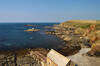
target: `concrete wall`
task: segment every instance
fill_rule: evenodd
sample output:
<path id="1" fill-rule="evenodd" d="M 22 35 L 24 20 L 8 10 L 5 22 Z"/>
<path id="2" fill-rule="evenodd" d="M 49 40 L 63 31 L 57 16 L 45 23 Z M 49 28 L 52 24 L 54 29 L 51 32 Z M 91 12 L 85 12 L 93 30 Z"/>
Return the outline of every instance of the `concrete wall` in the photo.
<path id="1" fill-rule="evenodd" d="M 57 66 L 57 64 L 56 64 L 51 60 L 48 58 L 47 59 L 47 66 Z"/>

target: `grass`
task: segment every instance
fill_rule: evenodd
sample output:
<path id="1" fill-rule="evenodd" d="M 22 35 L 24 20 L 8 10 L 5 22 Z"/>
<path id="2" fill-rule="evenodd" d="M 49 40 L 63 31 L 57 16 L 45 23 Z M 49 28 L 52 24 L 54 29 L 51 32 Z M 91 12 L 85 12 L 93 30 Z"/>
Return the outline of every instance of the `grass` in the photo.
<path id="1" fill-rule="evenodd" d="M 84 21 L 85 23 L 81 22 L 81 20 L 79 22 L 76 22 L 76 21 L 67 21 L 67 22 L 64 22 L 62 24 L 64 24 L 64 25 L 72 25 L 78 28 L 78 27 L 81 27 L 81 28 L 89 28 L 90 27 L 90 25 L 93 25 L 94 24 L 96 25 L 96 30 L 100 30 L 100 20 L 96 20 L 96 23 L 95 22 L 93 23 L 93 22 L 86 22 Z M 86 20 L 86 21 L 88 21 Z M 83 20 L 82 20 L 83 21 Z"/>

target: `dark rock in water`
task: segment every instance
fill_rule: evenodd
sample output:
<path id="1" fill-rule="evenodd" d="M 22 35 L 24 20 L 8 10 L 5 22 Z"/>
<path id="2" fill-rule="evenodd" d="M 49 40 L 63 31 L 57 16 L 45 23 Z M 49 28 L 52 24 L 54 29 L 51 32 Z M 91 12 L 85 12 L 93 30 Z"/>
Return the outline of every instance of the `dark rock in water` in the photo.
<path id="1" fill-rule="evenodd" d="M 55 31 L 45 31 L 47 35 L 48 34 L 55 34 Z"/>
<path id="2" fill-rule="evenodd" d="M 49 29 L 53 28 L 50 26 L 45 26 L 44 28 Z"/>
<path id="3" fill-rule="evenodd" d="M 56 23 L 19 23 L 15 24 L 11 23 L 7 24 L 9 23 L 3 23 L 1 24 L 0 25 L 0 51 L 1 51 L 16 50 L 28 48 L 35 48 L 33 47 L 37 48 L 41 48 L 39 47 L 44 48 L 50 48 L 48 49 L 53 48 L 55 48 L 55 46 L 63 43 L 64 42 L 60 41 L 58 40 L 60 39 L 55 36 L 53 36 L 45 34 L 44 30 L 47 30 L 43 27 L 48 26 L 53 26 L 54 24 L 58 24 Z M 31 32 L 33 31 L 29 32 L 31 31 L 27 32 L 24 32 L 24 30 L 31 29 L 33 28 L 36 29 L 40 29 L 40 30 L 36 32 Z M 34 25 L 32 26 L 23 26 L 25 25 Z M 46 29 L 49 30 L 53 30 L 51 29 Z M 33 38 L 30 38 L 31 37 Z"/>
<path id="4" fill-rule="evenodd" d="M 23 25 L 26 26 L 35 26 L 31 24 L 26 24 L 28 25 Z"/>
<path id="5" fill-rule="evenodd" d="M 65 46 L 62 48 L 58 49 L 58 52 L 66 56 L 75 54 L 76 53 L 81 49 L 81 46 L 76 46 L 78 45 L 74 46 L 76 45 L 68 45 L 70 46 Z"/>

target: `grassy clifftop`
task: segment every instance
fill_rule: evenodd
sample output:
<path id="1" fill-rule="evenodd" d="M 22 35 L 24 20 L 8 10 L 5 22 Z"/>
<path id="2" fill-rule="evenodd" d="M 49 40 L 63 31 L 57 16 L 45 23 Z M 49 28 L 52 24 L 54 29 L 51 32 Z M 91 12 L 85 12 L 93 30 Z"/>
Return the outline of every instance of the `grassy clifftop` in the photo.
<path id="1" fill-rule="evenodd" d="M 73 23 L 92 23 L 90 24 L 100 23 L 100 20 L 71 20 L 66 22 Z"/>
<path id="2" fill-rule="evenodd" d="M 99 28 L 100 30 L 100 20 L 69 20 L 71 21 L 67 21 L 60 24 L 61 25 L 65 26 L 68 25 L 74 26 L 77 27 L 85 28 L 89 28 L 91 24 L 92 25 L 95 24 L 96 26 L 97 31 Z"/>

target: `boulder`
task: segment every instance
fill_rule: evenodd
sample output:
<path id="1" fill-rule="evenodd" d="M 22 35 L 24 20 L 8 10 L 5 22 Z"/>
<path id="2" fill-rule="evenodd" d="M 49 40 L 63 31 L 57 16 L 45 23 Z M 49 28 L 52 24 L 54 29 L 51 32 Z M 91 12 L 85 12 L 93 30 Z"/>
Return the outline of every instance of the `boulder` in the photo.
<path id="1" fill-rule="evenodd" d="M 70 41 L 71 39 L 71 37 L 67 36 L 64 38 L 64 41 Z"/>
<path id="2" fill-rule="evenodd" d="M 67 45 L 69 46 L 64 46 L 64 47 L 58 50 L 58 52 L 65 56 L 72 55 L 78 52 L 81 48 L 81 46 L 79 45 Z"/>
<path id="3" fill-rule="evenodd" d="M 100 56 L 100 44 L 96 43 L 97 44 L 93 44 L 90 51 L 89 50 L 88 55 L 95 56 Z"/>
<path id="4" fill-rule="evenodd" d="M 77 28 L 74 33 L 77 34 L 82 34 L 83 35 L 85 30 L 81 28 Z"/>

